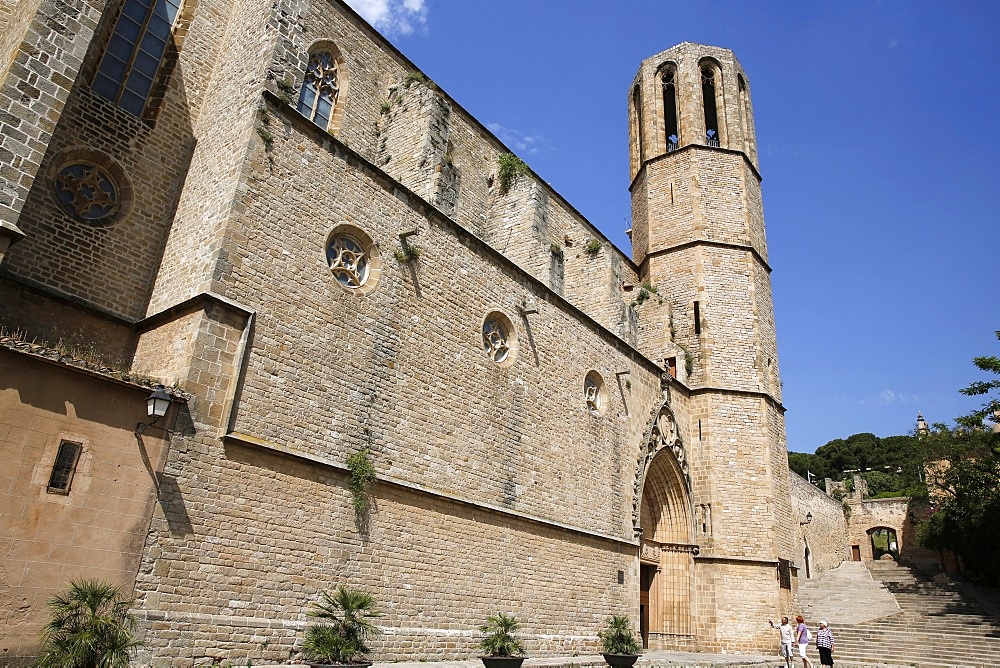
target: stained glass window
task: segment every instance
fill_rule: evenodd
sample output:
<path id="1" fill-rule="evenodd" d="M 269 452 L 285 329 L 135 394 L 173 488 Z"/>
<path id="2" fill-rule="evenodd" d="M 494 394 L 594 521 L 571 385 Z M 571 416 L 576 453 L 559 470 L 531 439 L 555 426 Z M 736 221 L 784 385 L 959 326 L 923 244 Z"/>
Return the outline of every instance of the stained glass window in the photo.
<path id="1" fill-rule="evenodd" d="M 310 57 L 305 77 L 300 91 L 298 110 L 302 115 L 308 118 L 321 128 L 327 129 L 339 96 L 339 75 L 337 62 L 331 51 L 315 51 Z"/>
<path id="2" fill-rule="evenodd" d="M 151 89 L 171 35 L 171 31 L 180 9 L 181 0 L 126 0 L 93 82 L 92 89 L 134 115 L 142 117 Z"/>

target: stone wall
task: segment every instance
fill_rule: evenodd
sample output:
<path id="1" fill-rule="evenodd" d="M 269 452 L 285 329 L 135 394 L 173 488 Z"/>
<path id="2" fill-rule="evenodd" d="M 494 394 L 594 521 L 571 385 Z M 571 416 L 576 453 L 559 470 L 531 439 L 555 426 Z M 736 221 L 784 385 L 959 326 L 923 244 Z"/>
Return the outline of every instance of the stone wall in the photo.
<path id="1" fill-rule="evenodd" d="M 0 459 L 5 463 L 0 469 L 0 546 L 5 558 L 0 574 L 0 618 L 4 626 L 0 647 L 4 666 L 35 655 L 41 627 L 50 619 L 46 603 L 53 595 L 64 592 L 71 581 L 94 577 L 123 587 L 127 595 L 131 590 L 156 496 L 157 475 L 167 454 L 162 431 L 150 428 L 139 439 L 132 434 L 138 421 L 145 421 L 148 390 L 0 348 Z M 67 494 L 46 491 L 56 455 L 63 440 L 83 445 Z"/>
<path id="2" fill-rule="evenodd" d="M 889 528 L 896 532 L 898 548 L 901 555 L 918 546 L 909 544 L 914 527 L 908 515 L 909 498 L 890 498 L 888 499 L 868 499 L 863 501 L 853 500 L 848 501 L 851 511 L 849 523 L 849 544 L 860 548 L 861 560 L 873 560 L 872 543 L 868 532 L 878 528 Z"/>
<path id="3" fill-rule="evenodd" d="M 849 535 L 845 509 L 842 502 L 830 496 L 795 473 L 790 471 L 792 508 L 793 514 L 785 530 L 796 537 L 797 553 L 795 561 L 799 568 L 799 577 L 815 577 L 851 558 L 848 539 Z M 811 523 L 805 524 L 807 513 L 812 515 Z"/>

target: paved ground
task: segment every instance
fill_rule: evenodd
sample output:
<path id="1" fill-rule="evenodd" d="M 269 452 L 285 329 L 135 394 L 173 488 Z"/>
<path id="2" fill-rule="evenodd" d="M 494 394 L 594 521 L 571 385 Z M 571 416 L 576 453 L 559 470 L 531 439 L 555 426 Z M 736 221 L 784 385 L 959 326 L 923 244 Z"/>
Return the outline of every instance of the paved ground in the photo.
<path id="1" fill-rule="evenodd" d="M 709 654 L 673 651 L 645 651 L 636 665 L 645 667 L 658 666 L 701 668 L 741 668 L 753 666 L 768 667 L 782 664 L 780 657 Z M 523 665 L 527 667 L 540 668 L 574 667 L 581 668 L 607 666 L 602 655 L 592 655 L 569 657 L 528 658 Z M 372 668 L 482 668 L 482 662 L 478 659 L 462 661 L 375 663 Z"/>

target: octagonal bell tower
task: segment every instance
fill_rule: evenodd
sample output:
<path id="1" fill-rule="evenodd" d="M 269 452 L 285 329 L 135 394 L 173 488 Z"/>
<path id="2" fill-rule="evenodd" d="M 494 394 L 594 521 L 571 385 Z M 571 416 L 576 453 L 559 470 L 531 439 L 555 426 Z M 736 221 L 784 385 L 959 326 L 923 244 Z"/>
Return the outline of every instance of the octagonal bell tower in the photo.
<path id="1" fill-rule="evenodd" d="M 692 517 L 697 518 L 694 532 L 700 551 L 694 562 L 693 634 L 700 649 L 737 649 L 738 639 L 746 639 L 745 650 L 771 648 L 774 638 L 760 621 L 791 609 L 796 574 L 787 455 L 757 151 L 748 78 L 731 50 L 684 42 L 643 62 L 628 95 L 630 137 L 633 256 L 644 284 L 651 285 L 662 300 L 649 300 L 638 307 L 640 349 L 675 373 L 682 386 L 671 396 L 690 451 Z M 671 647 L 669 632 L 660 641 L 651 632 L 649 646 Z"/>

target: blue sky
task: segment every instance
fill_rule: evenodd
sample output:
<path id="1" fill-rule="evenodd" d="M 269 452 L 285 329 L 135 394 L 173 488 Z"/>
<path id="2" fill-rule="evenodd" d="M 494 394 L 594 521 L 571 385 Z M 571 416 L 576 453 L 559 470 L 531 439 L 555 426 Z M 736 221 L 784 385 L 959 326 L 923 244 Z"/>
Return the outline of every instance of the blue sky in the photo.
<path id="1" fill-rule="evenodd" d="M 1000 354 L 994 331 L 1000 329 L 1000 143 L 1000 2 L 712 2 L 557 0 L 349 0 L 432 80 L 481 121 L 622 249 L 631 251 L 624 232 L 630 215 L 626 108 L 628 88 L 641 60 L 684 40 L 732 48 L 748 73 L 759 146 L 789 450 L 808 453 L 832 439 L 867 431 L 883 436 L 910 432 L 919 409 L 929 421 L 948 422 L 978 406 L 978 400 L 959 395 L 957 389 L 982 376 L 970 362 L 975 355 Z"/>

